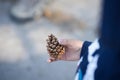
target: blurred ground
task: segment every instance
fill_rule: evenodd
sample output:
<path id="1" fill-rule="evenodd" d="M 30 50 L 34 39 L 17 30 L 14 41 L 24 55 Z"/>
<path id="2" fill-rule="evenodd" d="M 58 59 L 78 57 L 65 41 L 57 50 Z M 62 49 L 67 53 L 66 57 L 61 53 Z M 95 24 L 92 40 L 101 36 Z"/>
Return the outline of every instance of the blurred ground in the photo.
<path id="1" fill-rule="evenodd" d="M 65 0 L 67 1 L 61 0 L 62 1 L 59 0 L 44 8 L 46 9 L 44 10 L 43 11 L 43 16 L 41 16 L 41 17 L 28 22 L 22 23 L 14 22 L 9 16 L 9 11 L 12 5 L 13 5 L 10 1 L 0 2 L 0 80 L 51 80 L 73 80 L 74 78 L 75 71 L 77 66 L 77 62 L 72 62 L 60 61 L 49 64 L 45 61 L 49 58 L 48 57 L 46 49 L 46 41 L 47 35 L 51 34 L 52 33 L 56 35 L 59 39 L 61 38 L 76 39 L 93 41 L 96 37 L 95 29 L 98 27 L 99 15 L 99 1 L 97 0 L 90 0 L 92 1 L 86 0 L 80 0 L 79 2 L 70 0 L 71 1 Z M 65 20 L 68 24 L 64 23 L 64 19 Z M 66 17 L 67 15 L 70 15 L 66 18 Z M 75 6 L 75 5 L 79 5 L 80 6 Z M 51 14 L 49 16 L 48 12 L 49 13 Z M 53 15 L 57 15 L 56 17 Z M 80 24 L 79 26 L 79 22 L 80 20 Z M 76 8 L 80 7 L 79 8 L 79 9 Z M 69 7 L 72 6 L 71 8 Z M 60 13 L 59 15 L 57 14 Z M 78 14 L 81 13 L 80 15 Z M 74 25 L 71 24 L 76 24 Z"/>

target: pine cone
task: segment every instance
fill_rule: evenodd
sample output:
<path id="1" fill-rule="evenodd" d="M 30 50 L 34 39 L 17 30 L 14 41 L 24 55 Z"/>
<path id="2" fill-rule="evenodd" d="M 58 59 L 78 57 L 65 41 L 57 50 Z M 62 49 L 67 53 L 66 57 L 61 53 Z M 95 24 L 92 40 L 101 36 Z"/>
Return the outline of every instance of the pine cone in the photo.
<path id="1" fill-rule="evenodd" d="M 56 59 L 60 59 L 63 53 L 64 55 L 65 51 L 65 47 L 63 45 L 59 44 L 58 40 L 57 39 L 54 35 L 52 35 L 52 34 L 48 36 L 47 43 L 47 49 L 49 53 L 50 57 L 52 57 Z"/>

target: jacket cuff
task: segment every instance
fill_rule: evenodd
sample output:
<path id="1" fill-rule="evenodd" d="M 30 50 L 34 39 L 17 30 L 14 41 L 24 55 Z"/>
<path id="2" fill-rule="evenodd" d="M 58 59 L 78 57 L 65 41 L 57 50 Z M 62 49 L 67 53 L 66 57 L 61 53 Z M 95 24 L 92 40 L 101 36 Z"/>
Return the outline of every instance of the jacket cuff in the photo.
<path id="1" fill-rule="evenodd" d="M 88 46 L 93 42 L 85 41 L 83 44 L 80 55 L 80 59 L 82 55 L 83 56 L 87 51 L 88 53 Z"/>

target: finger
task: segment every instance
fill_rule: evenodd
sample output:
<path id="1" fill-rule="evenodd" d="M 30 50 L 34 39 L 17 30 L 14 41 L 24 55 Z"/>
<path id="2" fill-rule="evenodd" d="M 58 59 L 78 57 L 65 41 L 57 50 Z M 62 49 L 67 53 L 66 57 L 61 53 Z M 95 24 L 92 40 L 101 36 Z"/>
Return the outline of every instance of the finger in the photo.
<path id="1" fill-rule="evenodd" d="M 56 61 L 54 58 L 50 58 L 50 60 L 49 58 L 47 62 L 50 63 Z"/>
<path id="2" fill-rule="evenodd" d="M 52 60 L 48 59 L 47 62 L 50 63 L 51 61 Z"/>
<path id="3" fill-rule="evenodd" d="M 49 63 L 53 62 L 49 59 L 46 61 Z"/>
<path id="4" fill-rule="evenodd" d="M 50 59 L 46 62 L 50 63 L 55 61 L 56 60 Z"/>

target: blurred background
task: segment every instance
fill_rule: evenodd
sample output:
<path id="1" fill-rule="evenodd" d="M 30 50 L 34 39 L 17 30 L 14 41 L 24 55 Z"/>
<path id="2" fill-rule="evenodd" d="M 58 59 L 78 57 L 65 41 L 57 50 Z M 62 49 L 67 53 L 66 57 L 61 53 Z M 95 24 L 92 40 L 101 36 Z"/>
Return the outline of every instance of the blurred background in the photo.
<path id="1" fill-rule="evenodd" d="M 93 41 L 97 36 L 97 28 L 99 27 L 101 8 L 101 1 L 99 0 L 0 0 L 0 80 L 73 80 L 77 66 L 77 61 L 75 62 L 61 61 L 51 63 L 47 63 L 47 59 L 50 57 L 47 55 L 46 44 L 46 39 L 48 35 L 52 33 L 53 34 L 60 39 L 63 38 L 69 39 L 73 39 Z"/>

